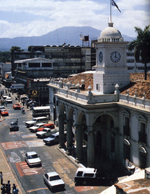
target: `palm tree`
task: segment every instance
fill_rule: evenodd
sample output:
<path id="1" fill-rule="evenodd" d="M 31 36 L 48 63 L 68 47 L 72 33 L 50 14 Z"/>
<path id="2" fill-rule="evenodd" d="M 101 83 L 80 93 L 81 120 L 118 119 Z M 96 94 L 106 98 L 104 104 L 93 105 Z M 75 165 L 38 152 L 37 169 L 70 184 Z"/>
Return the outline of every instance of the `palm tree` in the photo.
<path id="1" fill-rule="evenodd" d="M 130 51 L 134 49 L 134 54 L 136 62 L 140 62 L 144 64 L 145 68 L 144 67 L 145 75 L 145 80 L 147 80 L 147 63 L 149 63 L 150 61 L 150 25 L 149 25 L 145 27 L 143 31 L 141 28 L 135 27 L 135 30 L 138 34 L 136 39 L 130 42 L 128 48 Z"/>

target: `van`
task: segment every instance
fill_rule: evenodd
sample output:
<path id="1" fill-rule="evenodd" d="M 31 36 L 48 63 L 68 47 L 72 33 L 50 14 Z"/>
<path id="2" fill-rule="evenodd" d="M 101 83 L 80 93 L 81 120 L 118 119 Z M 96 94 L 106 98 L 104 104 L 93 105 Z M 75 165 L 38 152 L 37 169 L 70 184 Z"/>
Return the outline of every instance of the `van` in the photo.
<path id="1" fill-rule="evenodd" d="M 38 117 L 34 118 L 30 121 L 26 121 L 25 123 L 26 127 L 30 127 L 36 124 L 37 123 L 48 123 L 49 119 L 49 117 Z"/>

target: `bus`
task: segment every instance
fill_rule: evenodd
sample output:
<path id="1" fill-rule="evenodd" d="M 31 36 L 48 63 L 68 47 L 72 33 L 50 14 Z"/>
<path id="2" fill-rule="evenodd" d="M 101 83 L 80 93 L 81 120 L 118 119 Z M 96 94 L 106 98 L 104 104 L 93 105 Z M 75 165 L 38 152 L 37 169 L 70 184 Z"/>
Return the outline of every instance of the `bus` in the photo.
<path id="1" fill-rule="evenodd" d="M 32 114 L 33 117 L 46 116 L 50 117 L 50 106 L 40 106 L 38 107 L 33 107 Z"/>

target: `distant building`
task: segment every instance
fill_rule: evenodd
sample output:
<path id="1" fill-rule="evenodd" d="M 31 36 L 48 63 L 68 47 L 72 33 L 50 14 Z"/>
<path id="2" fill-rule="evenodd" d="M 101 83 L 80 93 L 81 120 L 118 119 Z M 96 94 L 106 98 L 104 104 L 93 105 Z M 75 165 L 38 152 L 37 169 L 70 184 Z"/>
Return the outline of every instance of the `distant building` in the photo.
<path id="1" fill-rule="evenodd" d="M 38 105 L 45 104 L 49 102 L 49 98 L 48 91 L 47 83 L 49 82 L 49 78 L 53 76 L 53 62 L 51 59 L 39 58 L 29 58 L 31 59 L 18 60 L 14 62 L 15 69 L 14 73 L 14 77 L 17 83 L 23 83 L 25 86 L 25 91 L 29 96 L 32 99 L 37 101 Z"/>

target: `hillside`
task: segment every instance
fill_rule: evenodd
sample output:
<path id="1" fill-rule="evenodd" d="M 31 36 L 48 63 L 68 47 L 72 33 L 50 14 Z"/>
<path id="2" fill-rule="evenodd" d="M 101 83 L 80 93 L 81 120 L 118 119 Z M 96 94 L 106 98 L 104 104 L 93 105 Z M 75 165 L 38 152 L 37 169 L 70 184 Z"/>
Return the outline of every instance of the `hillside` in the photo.
<path id="1" fill-rule="evenodd" d="M 50 32 L 46 34 L 41 36 L 25 37 L 7 38 L 0 38 L 0 51 L 9 51 L 12 46 L 18 46 L 22 48 L 20 49 L 26 49 L 29 47 L 27 46 L 36 45 L 40 46 L 47 45 L 61 45 L 65 42 L 66 44 L 77 45 L 81 46 L 82 44 L 82 42 L 79 37 L 82 33 L 85 36 L 89 35 L 89 40 L 96 39 L 100 36 L 101 31 L 91 27 L 63 27 L 56 30 Z M 125 35 L 122 35 L 126 41 L 130 41 L 134 39 Z"/>

